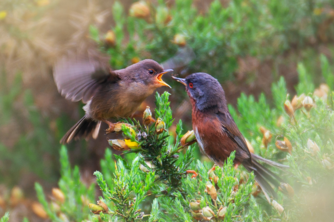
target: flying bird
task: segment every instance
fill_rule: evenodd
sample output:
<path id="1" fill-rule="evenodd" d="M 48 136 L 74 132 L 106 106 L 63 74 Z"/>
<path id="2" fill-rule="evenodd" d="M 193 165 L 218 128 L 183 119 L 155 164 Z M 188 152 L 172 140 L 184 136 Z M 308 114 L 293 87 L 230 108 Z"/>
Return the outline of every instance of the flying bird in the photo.
<path id="1" fill-rule="evenodd" d="M 164 70 L 155 60 L 146 59 L 120 70 L 112 70 L 107 62 L 102 62 L 102 59 L 92 58 L 88 57 L 75 57 L 69 58 L 65 57 L 58 62 L 54 68 L 54 79 L 59 92 L 67 99 L 75 102 L 82 100 L 86 105 L 83 107 L 85 114 L 63 137 L 60 142 L 64 144 L 69 142 L 74 139 L 85 138 L 87 139 L 91 137 L 97 138 L 102 122 L 108 123 L 109 128 L 106 133 L 109 133 L 113 123 L 109 121 L 111 118 L 130 117 L 136 110 L 141 103 L 158 88 L 164 86 L 171 87 L 162 80 L 162 75 L 169 73 L 173 73 L 172 69 Z"/>

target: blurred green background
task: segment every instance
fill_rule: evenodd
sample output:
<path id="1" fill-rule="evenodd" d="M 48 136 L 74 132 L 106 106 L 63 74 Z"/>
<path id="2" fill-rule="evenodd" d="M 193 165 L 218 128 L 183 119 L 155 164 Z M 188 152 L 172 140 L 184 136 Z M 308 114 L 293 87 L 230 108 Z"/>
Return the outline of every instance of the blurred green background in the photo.
<path id="1" fill-rule="evenodd" d="M 309 73 L 309 81 L 318 86 L 324 79 L 319 77 L 321 72 L 319 55 L 323 54 L 331 65 L 334 54 L 334 2 L 330 0 L 219 0 L 212 1 L 190 0 L 149 0 L 133 5 L 136 1 L 126 0 L 122 1 L 82 0 L 67 1 L 63 0 L 1 0 L 0 5 L 0 207 L 0 216 L 10 207 L 19 219 L 24 215 L 40 220 L 31 212 L 29 207 L 9 204 L 7 200 L 14 187 L 19 187 L 30 202 L 35 200 L 36 196 L 33 187 L 36 181 L 40 182 L 47 191 L 56 186 L 60 176 L 59 157 L 59 139 L 83 114 L 82 103 L 73 103 L 62 98 L 58 92 L 53 80 L 52 71 L 53 64 L 65 53 L 69 50 L 83 51 L 88 50 L 100 50 L 110 55 L 110 64 L 115 69 L 122 68 L 142 59 L 151 58 L 162 64 L 167 68 L 174 68 L 177 74 L 183 77 L 191 73 L 200 71 L 210 73 L 220 81 L 225 91 L 228 102 L 235 106 L 241 93 L 254 96 L 256 100 L 261 93 L 265 94 L 270 105 L 274 105 L 271 87 L 282 75 L 286 82 L 288 92 L 292 95 L 296 93 L 295 86 L 298 82 L 297 63 L 302 62 Z M 97 140 L 72 142 L 68 147 L 71 163 L 79 166 L 81 179 L 87 186 L 95 180 L 93 172 L 100 169 L 100 160 L 103 156 L 108 145 L 102 129 Z M 182 87 L 172 82 L 171 77 L 164 77 L 172 87 L 171 106 L 177 123 L 181 118 L 190 129 L 191 113 L 190 105 Z M 154 108 L 154 98 L 152 95 L 138 111 L 139 115 L 147 103 Z"/>

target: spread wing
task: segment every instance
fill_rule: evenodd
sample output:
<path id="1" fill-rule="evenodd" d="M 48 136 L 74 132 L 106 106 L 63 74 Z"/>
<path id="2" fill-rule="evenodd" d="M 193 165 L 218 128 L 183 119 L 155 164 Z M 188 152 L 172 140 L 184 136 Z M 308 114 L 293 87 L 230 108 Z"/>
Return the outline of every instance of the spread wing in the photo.
<path id="1" fill-rule="evenodd" d="M 107 62 L 102 62 L 102 60 L 95 59 L 87 57 L 83 58 L 75 57 L 70 58 L 64 57 L 55 64 L 54 69 L 54 79 L 57 86 L 59 92 L 67 99 L 73 101 L 77 101 L 81 100 L 85 103 L 89 101 L 98 89 L 107 83 L 111 83 L 119 81 L 120 77 L 117 73 L 112 71 Z"/>
<path id="2" fill-rule="evenodd" d="M 251 155 L 249 150 L 246 144 L 246 142 L 243 136 L 236 125 L 233 119 L 228 112 L 227 114 L 220 112 L 218 112 L 217 115 L 219 119 L 222 124 L 222 128 L 225 133 L 236 143 L 237 143 L 240 148 L 244 151 L 245 151 L 247 155 L 251 158 Z"/>

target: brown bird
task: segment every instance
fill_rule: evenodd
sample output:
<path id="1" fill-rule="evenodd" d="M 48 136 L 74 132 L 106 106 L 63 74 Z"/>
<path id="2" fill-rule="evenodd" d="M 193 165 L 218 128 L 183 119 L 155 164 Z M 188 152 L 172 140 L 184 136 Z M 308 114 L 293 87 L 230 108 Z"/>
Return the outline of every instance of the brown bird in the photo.
<path id="1" fill-rule="evenodd" d="M 87 138 L 93 137 L 96 140 L 102 122 L 108 123 L 109 128 L 106 133 L 109 133 L 113 123 L 108 120 L 112 118 L 130 117 L 136 110 L 141 103 L 158 88 L 164 86 L 171 87 L 161 79 L 164 74 L 174 72 L 171 69 L 165 70 L 154 60 L 147 59 L 120 70 L 113 70 L 105 63 L 101 60 L 88 58 L 71 58 L 73 59 L 64 58 L 57 63 L 54 69 L 54 79 L 59 92 L 67 99 L 73 101 L 81 101 L 87 104 L 83 107 L 85 114 L 63 137 L 60 141 L 62 144 L 69 143 L 72 139 Z"/>
<path id="2" fill-rule="evenodd" d="M 216 165 L 222 166 L 231 153 L 235 151 L 234 165 L 242 164 L 249 172 L 254 172 L 255 178 L 261 187 L 268 201 L 270 202 L 269 193 L 276 198 L 276 194 L 270 184 L 279 187 L 282 179 L 270 170 L 259 163 L 261 161 L 272 166 L 283 168 L 289 167 L 284 165 L 271 161 L 251 153 L 247 147 L 245 139 L 239 130 L 230 114 L 228 109 L 224 90 L 217 80 L 210 75 L 205 73 L 195 73 L 186 77 L 185 79 L 172 77 L 185 86 L 192 105 L 192 123 L 194 132 L 199 146 L 202 152 L 210 158 Z"/>

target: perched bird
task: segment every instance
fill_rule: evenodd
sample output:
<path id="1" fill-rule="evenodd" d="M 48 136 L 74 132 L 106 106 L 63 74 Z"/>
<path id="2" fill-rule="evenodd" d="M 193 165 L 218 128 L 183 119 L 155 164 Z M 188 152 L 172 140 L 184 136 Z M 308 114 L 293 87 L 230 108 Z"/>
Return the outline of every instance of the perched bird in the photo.
<path id="1" fill-rule="evenodd" d="M 192 125 L 199 146 L 202 152 L 210 158 L 216 165 L 223 166 L 224 162 L 230 156 L 231 152 L 235 151 L 235 156 L 234 165 L 242 164 L 248 171 L 253 172 L 256 180 L 261 187 L 268 201 L 270 202 L 269 194 L 276 197 L 276 193 L 270 184 L 279 187 L 282 179 L 270 170 L 261 165 L 258 161 L 277 167 L 284 168 L 289 167 L 266 159 L 249 152 L 245 139 L 239 130 L 230 114 L 228 109 L 224 90 L 218 81 L 210 75 L 205 73 L 195 73 L 184 78 L 186 79 L 174 77 L 172 78 L 186 86 L 187 93 L 190 99 L 192 106 Z"/>
<path id="2" fill-rule="evenodd" d="M 161 79 L 164 74 L 174 72 L 171 69 L 165 70 L 154 60 L 147 59 L 120 70 L 112 70 L 107 64 L 109 63 L 98 59 L 93 59 L 88 57 L 86 58 L 73 58 L 71 59 L 65 58 L 61 60 L 55 65 L 54 72 L 54 79 L 60 93 L 67 99 L 74 101 L 82 101 L 87 104 L 83 107 L 85 114 L 63 137 L 60 141 L 62 144 L 69 143 L 72 139 L 87 138 L 97 138 L 102 121 L 109 125 L 108 134 L 114 124 L 108 120 L 112 118 L 127 117 L 131 116 L 142 102 L 158 88 L 164 86 L 170 86 Z"/>

